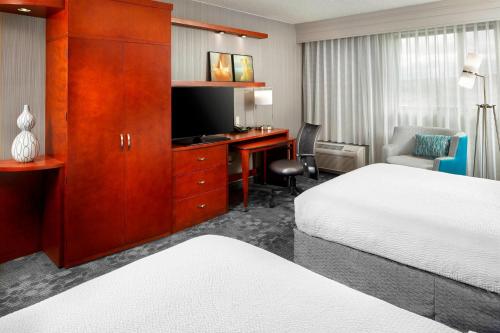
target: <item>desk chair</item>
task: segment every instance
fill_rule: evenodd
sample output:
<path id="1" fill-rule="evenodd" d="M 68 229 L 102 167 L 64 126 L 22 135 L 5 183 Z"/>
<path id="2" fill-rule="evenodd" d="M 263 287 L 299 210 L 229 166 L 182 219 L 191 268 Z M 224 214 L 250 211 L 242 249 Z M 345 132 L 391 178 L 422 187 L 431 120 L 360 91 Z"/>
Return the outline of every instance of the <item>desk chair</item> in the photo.
<path id="1" fill-rule="evenodd" d="M 291 195 L 297 195 L 303 191 L 296 187 L 296 176 L 302 175 L 318 180 L 319 173 L 315 158 L 315 149 L 316 143 L 320 130 L 321 126 L 305 123 L 300 130 L 297 139 L 297 147 L 296 160 L 280 160 L 272 162 L 269 167 L 271 171 L 277 174 L 288 178 L 288 185 Z"/>

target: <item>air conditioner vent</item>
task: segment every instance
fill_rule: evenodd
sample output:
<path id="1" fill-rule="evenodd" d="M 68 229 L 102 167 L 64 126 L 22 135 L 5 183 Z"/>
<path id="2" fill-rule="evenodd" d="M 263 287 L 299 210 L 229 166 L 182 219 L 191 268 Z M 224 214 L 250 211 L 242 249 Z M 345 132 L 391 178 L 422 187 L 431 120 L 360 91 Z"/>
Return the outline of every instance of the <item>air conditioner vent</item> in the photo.
<path id="1" fill-rule="evenodd" d="M 316 145 L 316 159 L 319 169 L 323 171 L 337 173 L 345 173 L 356 169 L 366 165 L 367 163 L 367 146 L 350 145 L 333 143 L 334 142 L 319 141 Z"/>

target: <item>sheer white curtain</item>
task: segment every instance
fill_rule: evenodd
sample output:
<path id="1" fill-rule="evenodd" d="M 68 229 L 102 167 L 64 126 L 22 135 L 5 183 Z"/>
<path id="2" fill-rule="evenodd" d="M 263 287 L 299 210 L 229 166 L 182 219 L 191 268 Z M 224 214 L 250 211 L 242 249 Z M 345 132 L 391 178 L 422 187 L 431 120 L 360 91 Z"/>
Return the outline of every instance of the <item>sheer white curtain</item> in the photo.
<path id="1" fill-rule="evenodd" d="M 476 104 L 482 102 L 482 84 L 479 80 L 473 90 L 464 90 L 457 85 L 465 56 L 469 52 L 476 52 L 485 56 L 480 72 L 487 75 L 489 103 L 495 105 L 500 94 L 497 71 L 500 58 L 500 22 L 484 23 L 360 37 L 305 43 L 303 49 L 303 86 L 304 120 L 323 124 L 322 139 L 350 143 L 370 145 L 371 160 L 378 163 L 382 157 L 382 147 L 390 138 L 395 125 L 409 125 L 445 127 L 464 131 L 469 135 L 470 147 L 469 152 L 471 156 L 475 134 Z M 493 134 L 489 138 L 489 178 L 500 179 L 500 156 Z M 493 122 L 490 121 L 489 133 L 493 133 Z M 472 156 L 469 161 L 471 171 Z"/>

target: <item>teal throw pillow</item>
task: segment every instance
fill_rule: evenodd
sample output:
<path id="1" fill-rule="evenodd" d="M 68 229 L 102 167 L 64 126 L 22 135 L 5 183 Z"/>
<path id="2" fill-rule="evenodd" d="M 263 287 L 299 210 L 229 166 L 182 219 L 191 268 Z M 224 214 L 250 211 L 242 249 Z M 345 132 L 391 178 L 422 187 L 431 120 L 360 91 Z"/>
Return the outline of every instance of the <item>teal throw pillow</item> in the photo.
<path id="1" fill-rule="evenodd" d="M 451 136 L 438 135 L 434 135 L 416 134 L 416 143 L 414 153 L 415 156 L 430 158 L 435 159 L 435 158 L 448 156 L 450 147 L 451 140 Z"/>

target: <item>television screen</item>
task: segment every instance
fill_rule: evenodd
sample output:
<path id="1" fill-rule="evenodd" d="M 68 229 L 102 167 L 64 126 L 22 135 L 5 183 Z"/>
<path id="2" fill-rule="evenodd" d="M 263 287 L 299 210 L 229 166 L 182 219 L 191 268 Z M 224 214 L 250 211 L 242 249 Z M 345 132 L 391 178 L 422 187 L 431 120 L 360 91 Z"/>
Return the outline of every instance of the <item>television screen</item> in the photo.
<path id="1" fill-rule="evenodd" d="M 172 136 L 174 139 L 204 136 L 232 132 L 234 124 L 234 89 L 226 87 L 172 87 Z"/>

